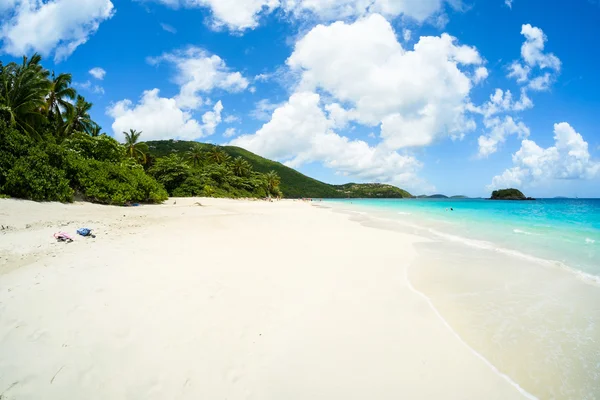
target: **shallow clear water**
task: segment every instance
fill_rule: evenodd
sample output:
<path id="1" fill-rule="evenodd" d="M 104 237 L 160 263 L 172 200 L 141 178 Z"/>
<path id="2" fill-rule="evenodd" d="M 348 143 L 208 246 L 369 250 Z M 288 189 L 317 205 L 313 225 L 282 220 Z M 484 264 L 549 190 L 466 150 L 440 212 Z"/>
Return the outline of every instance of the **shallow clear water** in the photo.
<path id="1" fill-rule="evenodd" d="M 559 199 L 518 202 L 460 199 L 455 200 L 413 199 L 407 200 L 333 200 L 325 203 L 337 210 L 361 214 L 359 219 L 365 224 L 424 236 L 426 240 L 416 246 L 418 256 L 408 268 L 407 277 L 410 284 L 429 299 L 441 316 L 471 349 L 480 354 L 516 385 L 532 396 L 542 399 L 600 399 L 600 200 Z"/>
<path id="2" fill-rule="evenodd" d="M 437 232 L 472 240 L 484 241 L 496 247 L 563 263 L 569 267 L 597 277 L 600 283 L 600 199 L 545 199 L 533 201 L 495 201 L 475 199 L 402 199 L 400 200 L 360 200 L 336 201 L 338 203 L 377 212 L 385 212 L 390 216 L 394 214 L 405 221 L 424 224 Z"/>

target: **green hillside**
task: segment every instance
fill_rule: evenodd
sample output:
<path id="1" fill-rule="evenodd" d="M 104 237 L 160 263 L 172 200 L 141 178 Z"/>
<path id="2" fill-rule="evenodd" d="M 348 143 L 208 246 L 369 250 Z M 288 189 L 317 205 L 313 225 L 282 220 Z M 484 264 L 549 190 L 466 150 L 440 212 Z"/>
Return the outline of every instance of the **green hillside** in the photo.
<path id="1" fill-rule="evenodd" d="M 252 166 L 255 171 L 266 173 L 273 170 L 278 174 L 281 179 L 280 188 L 286 198 L 301 198 L 305 197 L 316 198 L 408 198 L 413 196 L 406 191 L 390 185 L 376 184 L 357 184 L 351 183 L 344 185 L 331 185 L 309 177 L 280 163 L 266 159 L 244 149 L 232 146 L 223 146 L 220 148 L 234 158 L 240 156 L 247 160 Z M 152 158 L 163 157 L 170 154 L 187 152 L 195 142 L 171 140 L 153 141 L 146 142 L 149 148 L 149 152 Z M 210 144 L 201 144 L 207 151 L 214 146 Z"/>

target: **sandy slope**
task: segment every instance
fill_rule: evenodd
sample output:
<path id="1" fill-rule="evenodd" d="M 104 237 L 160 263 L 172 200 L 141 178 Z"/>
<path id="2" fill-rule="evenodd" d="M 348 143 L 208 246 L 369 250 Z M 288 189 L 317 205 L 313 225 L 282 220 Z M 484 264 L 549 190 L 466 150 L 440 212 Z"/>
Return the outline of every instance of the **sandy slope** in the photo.
<path id="1" fill-rule="evenodd" d="M 7 399 L 299 399 L 520 399 L 520 394 L 464 345 L 436 315 L 423 298 L 408 287 L 404 270 L 415 254 L 413 236 L 365 227 L 345 215 L 293 201 L 269 203 L 203 199 L 170 199 L 168 205 L 127 208 L 0 200 L 0 275 L 0 398 Z M 71 244 L 55 243 L 52 234 L 60 229 L 71 233 L 84 226 L 96 229 L 97 239 L 78 238 Z"/>

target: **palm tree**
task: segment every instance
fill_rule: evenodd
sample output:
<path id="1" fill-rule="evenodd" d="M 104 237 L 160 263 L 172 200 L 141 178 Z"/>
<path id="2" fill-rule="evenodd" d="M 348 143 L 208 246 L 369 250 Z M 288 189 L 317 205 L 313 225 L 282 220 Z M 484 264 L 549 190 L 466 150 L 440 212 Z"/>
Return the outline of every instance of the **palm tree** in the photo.
<path id="1" fill-rule="evenodd" d="M 279 186 L 281 182 L 281 180 L 277 173 L 274 171 L 270 171 L 269 173 L 265 174 L 266 184 L 267 194 L 274 194 L 279 195 L 280 193 Z"/>
<path id="2" fill-rule="evenodd" d="M 208 159 L 213 162 L 217 164 L 223 164 L 227 162 L 230 158 L 230 156 L 226 153 L 218 146 L 214 146 L 211 150 L 208 155 Z"/>
<path id="3" fill-rule="evenodd" d="M 92 107 L 92 103 L 87 102 L 82 96 L 78 95 L 75 105 L 68 112 L 66 119 L 66 128 L 65 132 L 68 137 L 75 131 L 89 133 L 95 124 L 90 117 L 89 112 Z"/>
<path id="4" fill-rule="evenodd" d="M 95 123 L 94 122 L 90 128 L 89 132 L 88 132 L 90 136 L 95 137 L 96 137 L 100 136 L 102 131 L 102 127 Z"/>
<path id="5" fill-rule="evenodd" d="M 0 63 L 0 114 L 4 115 L 8 122 L 31 136 L 40 137 L 36 130 L 47 119 L 39 112 L 44 108 L 51 84 L 47 78 L 49 73 L 40 66 L 41 57 L 35 53 L 30 59 L 24 57 L 21 65 L 11 62 L 5 66 Z"/>
<path id="6" fill-rule="evenodd" d="M 195 143 L 186 154 L 186 160 L 193 166 L 191 167 L 196 167 L 202 165 L 205 155 L 202 149 L 202 147 L 199 143 Z"/>
<path id="7" fill-rule="evenodd" d="M 130 132 L 123 132 L 125 136 L 125 143 L 126 151 L 128 156 L 135 159 L 139 161 L 143 164 L 145 164 L 147 160 L 146 154 L 148 151 L 148 146 L 144 143 L 140 143 L 139 139 L 142 133 L 141 131 L 139 132 L 133 129 L 130 129 Z"/>
<path id="8" fill-rule="evenodd" d="M 63 122 L 62 113 L 64 111 L 68 114 L 73 105 L 65 99 L 75 99 L 76 95 L 76 91 L 70 85 L 72 81 L 72 77 L 71 74 L 60 74 L 56 77 L 53 73 L 49 93 L 47 97 L 45 110 L 50 120 L 55 120 Z"/>
<path id="9" fill-rule="evenodd" d="M 234 159 L 232 166 L 233 173 L 237 176 L 240 177 L 249 177 L 252 171 L 252 166 L 245 159 L 240 156 L 238 156 L 238 157 Z"/>

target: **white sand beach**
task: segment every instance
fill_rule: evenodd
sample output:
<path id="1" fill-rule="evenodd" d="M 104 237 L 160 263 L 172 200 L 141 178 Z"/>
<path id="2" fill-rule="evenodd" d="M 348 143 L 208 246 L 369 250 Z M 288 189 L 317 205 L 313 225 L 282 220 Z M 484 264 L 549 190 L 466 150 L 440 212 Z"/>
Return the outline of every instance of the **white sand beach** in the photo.
<path id="1" fill-rule="evenodd" d="M 170 199 L 162 206 L 111 207 L 80 203 L 69 205 L 0 199 L 0 396 L 1 400 L 56 399 L 262 399 L 285 400 L 326 399 L 508 399 L 525 398 L 520 392 L 458 338 L 433 309 L 425 297 L 414 291 L 406 280 L 406 268 L 417 254 L 412 244 L 424 240 L 416 236 L 363 226 L 351 217 L 298 201 L 260 202 L 207 199 Z M 61 230 L 74 236 L 73 243 L 59 243 L 51 236 Z M 93 228 L 96 238 L 75 237 L 76 228 Z"/>

